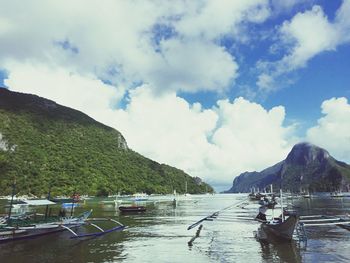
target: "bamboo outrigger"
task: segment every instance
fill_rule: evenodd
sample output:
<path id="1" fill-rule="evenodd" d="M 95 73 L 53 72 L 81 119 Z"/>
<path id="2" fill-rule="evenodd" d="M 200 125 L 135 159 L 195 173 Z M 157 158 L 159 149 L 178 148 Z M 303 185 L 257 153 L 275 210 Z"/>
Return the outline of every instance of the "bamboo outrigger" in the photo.
<path id="1" fill-rule="evenodd" d="M 47 235 L 64 231 L 68 231 L 73 235 L 69 238 L 81 238 L 104 235 L 108 233 L 125 230 L 126 226 L 113 219 L 101 218 L 89 218 L 92 212 L 92 210 L 85 212 L 78 216 L 52 216 L 47 214 L 27 213 L 16 215 L 11 214 L 11 205 L 8 216 L 0 218 L 0 243 L 32 238 Z M 43 205 L 48 206 L 56 203 L 45 199 L 43 200 L 27 200 L 22 202 L 26 205 L 36 206 Z M 84 226 L 91 226 L 98 230 L 97 232 L 77 234 L 76 229 Z M 93 223 L 97 221 L 108 221 L 114 223 L 114 227 L 105 230 Z"/>
<path id="2" fill-rule="evenodd" d="M 75 217 L 71 216 L 67 217 L 56 218 L 48 217 L 44 220 L 38 221 L 39 220 L 34 220 L 28 217 L 6 219 L 0 227 L 0 243 L 20 240 L 43 236 L 65 231 L 69 231 L 72 235 L 70 238 L 98 237 L 113 232 L 122 231 L 127 227 L 114 219 L 100 218 L 89 218 L 92 212 L 92 210 L 85 212 L 79 216 Z M 97 221 L 108 221 L 116 224 L 116 226 L 105 230 L 93 223 Z M 97 232 L 77 234 L 76 229 L 84 226 L 91 226 L 98 230 Z"/>
<path id="3" fill-rule="evenodd" d="M 73 235 L 69 238 L 76 238 L 95 237 L 107 234 L 108 233 L 125 230 L 126 226 L 113 219 L 99 218 L 89 218 L 93 210 L 87 211 L 76 217 L 73 216 L 74 210 L 74 203 L 76 194 L 73 195 L 73 199 L 69 218 L 65 216 L 66 212 L 64 208 L 61 209 L 58 216 L 51 216 L 48 207 L 51 205 L 55 205 L 56 203 L 50 200 L 50 189 L 46 199 L 36 200 L 23 200 L 22 204 L 26 206 L 46 206 L 45 215 L 40 215 L 36 213 L 32 214 L 23 212 L 17 215 L 12 214 L 13 203 L 16 190 L 16 183 L 14 182 L 12 190 L 12 195 L 10 203 L 8 215 L 0 218 L 0 243 L 25 239 L 48 235 L 51 234 L 64 231 L 68 231 Z M 93 221 L 109 221 L 115 223 L 117 226 L 105 230 L 93 223 Z M 91 226 L 98 230 L 97 232 L 78 234 L 74 230 L 83 226 Z"/>
<path id="4" fill-rule="evenodd" d="M 337 215 L 333 216 L 325 215 L 306 215 L 304 216 L 300 216 L 301 219 L 300 222 L 302 224 L 306 227 L 317 226 L 327 226 L 334 225 L 350 230 L 350 219 L 349 215 Z"/>
<path id="5" fill-rule="evenodd" d="M 245 208 L 248 203 L 249 205 L 249 199 L 234 204 L 221 210 L 217 211 L 206 216 L 187 227 L 188 230 L 192 229 L 207 221 L 219 221 L 223 222 L 248 221 L 261 224 L 257 231 L 254 231 L 256 237 L 260 240 L 265 240 L 273 242 L 277 239 L 281 241 L 290 241 L 293 239 L 302 242 L 306 242 L 307 238 L 305 228 L 311 227 L 334 226 L 350 231 L 350 217 L 348 214 L 344 215 L 298 215 L 298 211 L 291 211 L 283 207 L 283 198 L 281 190 L 279 202 L 281 206 L 281 214 L 278 218 L 274 217 L 274 210 L 272 210 L 272 220 L 266 220 L 265 214 L 263 218 L 255 217 L 250 210 Z M 238 209 L 242 207 L 242 210 L 229 213 L 227 210 L 234 208 Z M 192 245 L 193 241 L 199 236 L 200 229 L 196 234 L 194 238 L 191 239 L 190 244 Z M 266 205 L 262 212 L 265 213 L 267 206 Z"/>

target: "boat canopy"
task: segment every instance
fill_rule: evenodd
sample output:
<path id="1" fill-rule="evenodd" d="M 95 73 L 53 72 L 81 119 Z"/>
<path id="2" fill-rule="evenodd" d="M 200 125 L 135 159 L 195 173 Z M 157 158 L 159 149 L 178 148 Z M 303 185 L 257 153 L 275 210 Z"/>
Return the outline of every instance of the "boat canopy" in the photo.
<path id="1" fill-rule="evenodd" d="M 42 199 L 38 200 L 24 200 L 23 202 L 26 204 L 36 206 L 48 205 L 52 205 L 56 204 L 56 203 L 46 199 Z"/>

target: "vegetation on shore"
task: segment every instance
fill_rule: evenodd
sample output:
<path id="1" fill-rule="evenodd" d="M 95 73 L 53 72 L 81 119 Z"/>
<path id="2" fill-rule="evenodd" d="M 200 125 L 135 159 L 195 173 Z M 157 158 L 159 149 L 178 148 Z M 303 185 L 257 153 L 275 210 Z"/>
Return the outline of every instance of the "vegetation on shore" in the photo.
<path id="1" fill-rule="evenodd" d="M 145 157 L 128 148 L 126 142 L 121 133 L 114 129 L 97 122 L 81 112 L 59 105 L 54 102 L 32 95 L 11 92 L 1 88 L 0 93 L 0 195 L 10 194 L 12 182 L 16 180 L 17 188 L 21 194 L 44 195 L 50 187 L 53 195 L 66 195 L 75 192 L 82 194 L 97 195 L 103 195 L 119 193 L 130 194 L 137 192 L 156 193 L 172 193 L 174 189 L 179 193 L 184 193 L 186 181 L 188 193 L 196 193 L 213 192 L 212 187 L 190 176 L 181 170 L 164 164 L 160 164 Z"/>

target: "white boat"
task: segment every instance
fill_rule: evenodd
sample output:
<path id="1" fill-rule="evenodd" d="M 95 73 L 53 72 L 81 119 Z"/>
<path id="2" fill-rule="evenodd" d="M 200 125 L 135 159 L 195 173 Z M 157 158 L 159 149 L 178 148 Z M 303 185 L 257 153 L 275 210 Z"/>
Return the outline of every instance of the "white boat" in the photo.
<path id="1" fill-rule="evenodd" d="M 135 193 L 134 195 L 133 193 L 131 200 L 134 201 L 147 201 L 149 197 L 146 193 Z"/>
<path id="2" fill-rule="evenodd" d="M 330 193 L 330 196 L 334 198 L 335 198 L 350 197 L 350 194 L 348 193 L 344 193 L 340 191 L 338 192 L 334 192 Z"/>

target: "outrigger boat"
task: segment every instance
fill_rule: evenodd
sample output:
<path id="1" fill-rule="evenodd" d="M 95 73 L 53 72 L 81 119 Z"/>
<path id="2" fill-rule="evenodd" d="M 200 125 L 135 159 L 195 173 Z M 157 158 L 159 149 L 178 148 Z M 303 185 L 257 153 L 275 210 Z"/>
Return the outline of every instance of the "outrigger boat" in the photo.
<path id="1" fill-rule="evenodd" d="M 292 240 L 294 231 L 298 222 L 299 218 L 295 215 L 290 215 L 287 219 L 283 221 L 282 218 L 274 219 L 270 221 L 266 222 L 263 222 L 260 227 L 256 233 L 256 237 L 260 239 L 269 239 L 267 238 L 278 239 L 288 241 Z"/>
<path id="2" fill-rule="evenodd" d="M 42 236 L 64 231 L 71 228 L 76 228 L 84 224 L 87 218 L 91 213 L 91 211 L 88 211 L 81 215 L 82 216 L 74 217 L 61 218 L 56 221 L 42 221 L 31 219 L 26 217 L 18 218 L 12 218 L 0 227 L 0 243 L 4 242 L 13 241 L 31 238 Z"/>
<path id="3" fill-rule="evenodd" d="M 98 236 L 117 231 L 122 231 L 126 227 L 118 221 L 112 219 L 100 218 L 99 219 L 89 218 L 92 212 L 92 210 L 84 212 L 84 213 L 77 217 L 71 216 L 68 217 L 62 216 L 55 217 L 47 214 L 31 214 L 27 213 L 19 215 L 11 215 L 11 207 L 10 210 L 9 215 L 1 218 L 0 221 L 0 243 L 25 239 L 43 236 L 64 231 L 68 231 L 73 235 L 69 238 L 83 238 L 87 237 Z M 117 225 L 109 229 L 105 230 L 91 222 L 94 221 L 109 221 L 114 223 Z M 47 200 L 27 200 L 28 205 L 44 205 L 48 206 L 56 203 Z M 99 231 L 97 232 L 78 234 L 75 230 L 83 226 L 91 226 Z"/>
<path id="4" fill-rule="evenodd" d="M 246 216 L 245 213 L 250 212 L 245 209 L 240 212 L 234 212 L 234 214 L 229 215 L 223 212 L 230 209 L 241 208 L 243 209 L 245 206 L 250 204 L 246 200 L 236 204 L 234 204 L 221 210 L 215 212 L 201 219 L 188 227 L 188 231 L 206 221 L 214 221 L 214 220 L 226 222 L 237 221 L 242 221 L 242 220 L 260 223 L 260 226 L 256 232 L 255 230 L 255 235 L 258 239 L 271 240 L 291 241 L 293 237 L 293 234 L 298 225 L 299 217 L 295 214 L 290 214 L 287 218 L 283 208 L 282 194 L 281 192 L 280 200 L 282 213 L 281 217 L 275 218 L 271 220 L 266 220 L 266 216 L 265 213 L 268 208 L 267 204 L 264 203 L 259 210 L 259 215 L 255 218 L 251 215 Z M 189 241 L 192 245 L 193 240 Z M 198 232 L 195 236 L 199 236 Z"/>
<path id="5" fill-rule="evenodd" d="M 255 208 L 250 209 L 246 206 L 253 203 L 246 200 L 232 205 L 221 210 L 215 212 L 199 220 L 188 227 L 189 230 L 202 225 L 202 223 L 210 221 L 232 222 L 239 221 L 247 221 L 258 223 L 260 224 L 257 231 L 254 232 L 259 241 L 277 242 L 285 241 L 290 242 L 293 240 L 306 243 L 307 239 L 305 228 L 311 227 L 334 226 L 350 231 L 350 215 L 298 215 L 296 211 L 290 211 L 283 207 L 283 202 L 282 191 L 281 191 L 279 202 L 281 206 L 281 216 L 276 219 L 273 215 L 275 210 L 270 211 L 272 215 L 272 220 L 267 220 L 265 214 L 267 207 L 262 206 L 263 209 L 259 210 L 263 216 L 257 216 L 255 219 L 251 212 L 256 209 L 256 204 L 252 204 Z M 192 245 L 193 241 L 198 237 L 201 227 L 199 227 L 195 236 L 188 244 Z"/>
<path id="6" fill-rule="evenodd" d="M 299 217 L 295 214 L 289 214 L 288 218 L 285 218 L 285 214 L 283 204 L 282 189 L 280 192 L 281 216 L 277 218 L 273 218 L 272 220 L 268 221 L 266 220 L 266 216 L 261 220 L 262 216 L 261 211 L 255 219 L 262 223 L 255 234 L 256 237 L 261 240 L 265 240 L 270 238 L 273 239 L 277 239 L 281 240 L 288 241 L 292 240 L 294 231 L 295 230 L 299 220 Z"/>

